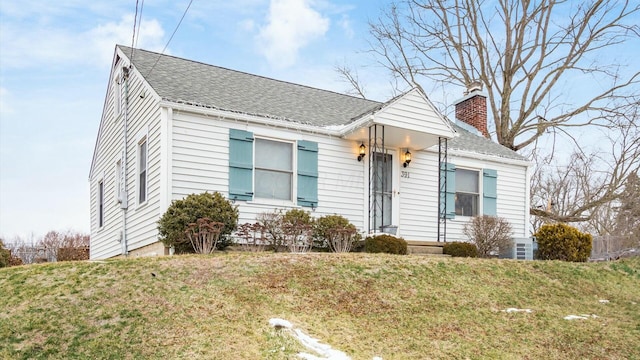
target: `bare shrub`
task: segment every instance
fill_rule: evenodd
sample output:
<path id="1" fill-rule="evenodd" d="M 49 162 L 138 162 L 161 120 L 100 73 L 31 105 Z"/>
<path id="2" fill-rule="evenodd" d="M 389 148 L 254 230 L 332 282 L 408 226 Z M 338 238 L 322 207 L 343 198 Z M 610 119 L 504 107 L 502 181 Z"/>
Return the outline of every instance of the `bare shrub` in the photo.
<path id="1" fill-rule="evenodd" d="M 87 246 L 85 247 L 62 247 L 58 248 L 56 258 L 57 256 L 57 261 L 74 261 L 89 260 L 89 247 Z"/>
<path id="2" fill-rule="evenodd" d="M 246 223 L 239 226 L 235 235 L 244 240 L 240 244 L 244 251 L 252 251 L 256 252 L 265 250 L 268 242 L 265 236 L 265 231 L 263 226 L 259 223 L 249 224 L 251 223 Z"/>
<path id="3" fill-rule="evenodd" d="M 195 223 L 190 223 L 185 232 L 195 251 L 200 254 L 210 254 L 215 250 L 218 240 L 225 226 L 225 223 L 214 221 L 208 218 L 198 218 Z"/>
<path id="4" fill-rule="evenodd" d="M 311 250 L 313 244 L 312 231 L 313 220 L 307 211 L 296 209 L 292 209 L 284 213 L 281 209 L 270 212 L 265 212 L 258 215 L 257 220 L 263 230 L 264 237 L 274 251 L 277 252 L 285 248 L 292 252 L 306 252 Z"/>
<path id="5" fill-rule="evenodd" d="M 478 257 L 486 258 L 499 253 L 512 247 L 512 227 L 506 219 L 498 217 L 485 215 L 472 218 L 464 227 L 463 232 L 476 246 L 478 250 Z"/>
<path id="6" fill-rule="evenodd" d="M 257 215 L 257 222 L 262 228 L 265 240 L 272 249 L 277 253 L 284 245 L 284 233 L 282 227 L 282 210 L 276 210 L 269 212 L 264 212 Z"/>
<path id="7" fill-rule="evenodd" d="M 350 252 L 352 248 L 354 243 L 359 239 L 356 229 L 352 226 L 348 226 L 344 227 L 336 227 L 329 229 L 326 233 L 327 241 L 332 252 L 340 253 L 345 252 Z"/>

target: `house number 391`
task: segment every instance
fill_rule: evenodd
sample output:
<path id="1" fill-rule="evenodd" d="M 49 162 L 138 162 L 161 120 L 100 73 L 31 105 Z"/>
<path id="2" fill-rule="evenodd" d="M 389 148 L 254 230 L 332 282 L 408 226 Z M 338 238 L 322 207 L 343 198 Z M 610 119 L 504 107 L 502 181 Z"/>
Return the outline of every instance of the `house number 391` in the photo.
<path id="1" fill-rule="evenodd" d="M 410 172 L 406 171 L 401 171 L 401 178 L 410 178 Z"/>

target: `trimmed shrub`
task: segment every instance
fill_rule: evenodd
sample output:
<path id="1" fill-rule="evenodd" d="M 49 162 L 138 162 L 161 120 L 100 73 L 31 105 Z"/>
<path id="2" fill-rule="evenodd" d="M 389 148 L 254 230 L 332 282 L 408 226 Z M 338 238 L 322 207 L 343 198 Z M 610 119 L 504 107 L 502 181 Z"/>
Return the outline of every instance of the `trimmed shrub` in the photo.
<path id="1" fill-rule="evenodd" d="M 200 194 L 192 194 L 181 200 L 174 200 L 158 222 L 158 227 L 160 240 L 167 246 L 174 246 L 177 253 L 189 252 L 193 252 L 194 250 L 185 232 L 190 224 L 197 223 L 197 219 L 208 218 L 213 221 L 225 224 L 220 233 L 220 238 L 216 245 L 219 250 L 231 245 L 232 241 L 230 234 L 236 229 L 238 220 L 238 211 L 237 206 L 234 206 L 218 192 L 212 193 L 205 192 Z"/>
<path id="2" fill-rule="evenodd" d="M 477 254 L 479 257 L 488 258 L 504 251 L 512 248 L 513 244 L 512 235 L 512 227 L 506 219 L 498 217 L 485 215 L 472 218 L 463 228 L 463 232 L 477 246 Z"/>
<path id="3" fill-rule="evenodd" d="M 469 257 L 474 258 L 478 257 L 478 250 L 475 244 L 466 242 L 453 242 L 449 243 L 445 243 L 443 247 L 443 254 L 452 256 L 453 257 Z"/>
<path id="4" fill-rule="evenodd" d="M 355 242 L 361 240 L 361 236 L 357 232 L 356 227 L 350 223 L 348 219 L 342 216 L 334 214 L 321 217 L 316 220 L 314 225 L 313 232 L 314 246 L 319 249 L 324 250 L 330 250 L 334 252 L 350 252 Z"/>
<path id="5" fill-rule="evenodd" d="M 407 247 L 407 243 L 404 239 L 395 237 L 395 236 L 385 234 L 383 235 L 379 235 L 365 238 L 364 250 L 368 253 L 384 253 L 406 255 L 408 252 Z"/>
<path id="6" fill-rule="evenodd" d="M 574 262 L 586 262 L 590 255 L 592 247 L 592 235 L 581 232 L 575 228 L 563 223 L 557 224 L 548 224 L 544 225 L 534 234 L 538 244 L 537 258 L 543 260 L 558 260 Z"/>

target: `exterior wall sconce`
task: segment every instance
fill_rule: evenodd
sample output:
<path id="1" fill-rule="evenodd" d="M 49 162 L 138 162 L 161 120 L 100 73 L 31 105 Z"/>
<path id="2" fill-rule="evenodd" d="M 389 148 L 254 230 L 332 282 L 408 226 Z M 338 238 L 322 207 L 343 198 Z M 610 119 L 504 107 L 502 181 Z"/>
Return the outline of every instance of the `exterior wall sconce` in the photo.
<path id="1" fill-rule="evenodd" d="M 411 161 L 411 154 L 408 149 L 407 150 L 404 155 L 404 160 L 403 167 L 407 167 Z"/>
<path id="2" fill-rule="evenodd" d="M 366 152 L 366 148 L 364 144 L 365 143 L 361 143 L 361 145 L 359 147 L 359 154 L 357 158 L 357 159 L 360 163 L 365 156 Z"/>

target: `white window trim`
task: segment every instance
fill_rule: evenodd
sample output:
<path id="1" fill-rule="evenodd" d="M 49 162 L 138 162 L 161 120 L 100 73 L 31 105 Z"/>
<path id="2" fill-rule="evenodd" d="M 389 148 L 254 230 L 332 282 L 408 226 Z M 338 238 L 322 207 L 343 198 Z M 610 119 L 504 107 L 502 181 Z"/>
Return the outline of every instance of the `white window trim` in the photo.
<path id="1" fill-rule="evenodd" d="M 135 150 L 136 172 L 135 171 L 136 179 L 136 190 L 135 195 L 136 203 L 137 207 L 142 207 L 148 202 L 149 198 L 149 189 L 148 185 L 149 181 L 149 152 L 150 150 L 148 134 L 148 127 L 144 127 L 136 136 Z M 145 196 L 145 200 L 142 202 L 140 202 L 140 188 L 142 184 L 140 184 L 140 174 L 141 170 L 140 165 L 140 145 L 146 141 L 146 157 L 145 161 L 146 167 L 145 172 L 146 170 L 145 182 L 144 186 L 146 190 Z"/>
<path id="2" fill-rule="evenodd" d="M 258 197 L 254 190 L 253 200 L 248 203 L 262 204 L 276 206 L 297 207 L 297 173 L 298 175 L 297 166 L 297 141 L 273 137 L 254 135 L 253 158 L 253 177 L 252 182 L 253 189 L 256 189 L 256 169 L 259 169 L 256 165 L 256 146 L 257 140 L 267 140 L 290 144 L 292 149 L 292 165 L 291 198 L 290 200 L 263 198 Z"/>
<path id="3" fill-rule="evenodd" d="M 479 168 L 468 167 L 462 166 L 456 166 L 456 170 L 460 169 L 461 170 L 467 170 L 476 172 L 478 177 L 478 192 L 477 194 L 478 198 L 477 209 L 477 214 L 471 216 L 455 214 L 454 220 L 458 218 L 462 218 L 465 222 L 475 216 L 479 216 L 484 213 L 483 208 L 483 169 Z M 455 192 L 456 196 L 458 192 L 457 189 Z M 454 203 L 454 212 L 455 210 L 455 201 Z M 467 194 L 473 194 L 471 193 L 464 193 Z M 457 176 L 456 181 L 457 183 Z"/>

